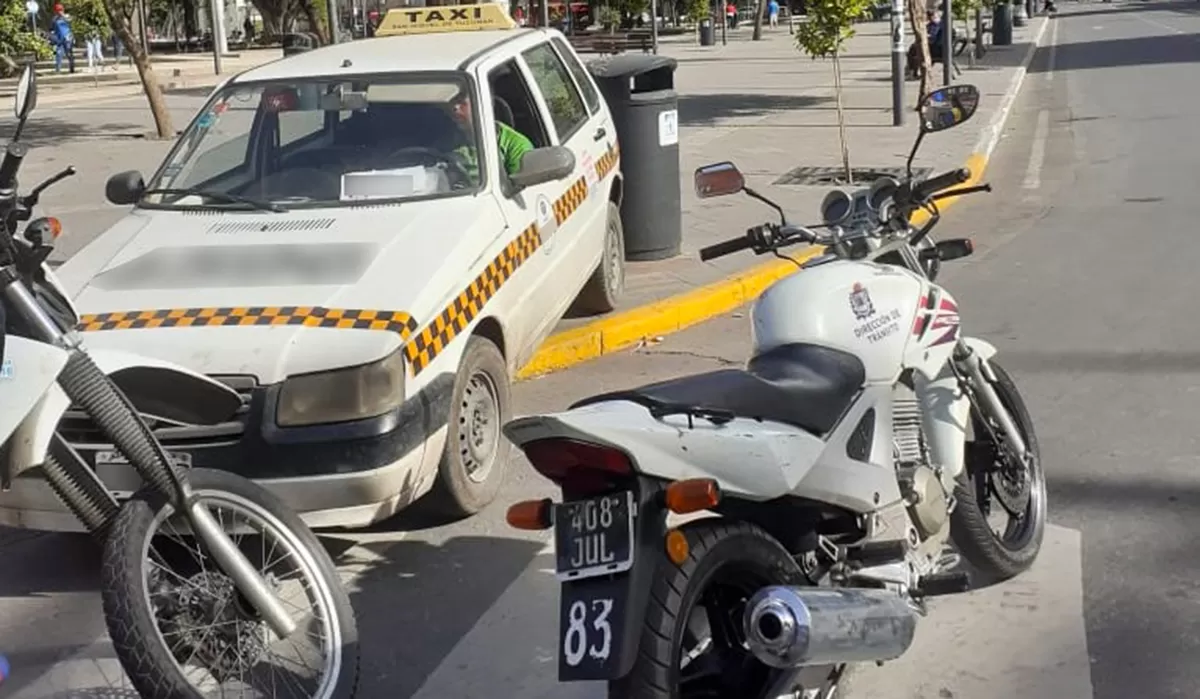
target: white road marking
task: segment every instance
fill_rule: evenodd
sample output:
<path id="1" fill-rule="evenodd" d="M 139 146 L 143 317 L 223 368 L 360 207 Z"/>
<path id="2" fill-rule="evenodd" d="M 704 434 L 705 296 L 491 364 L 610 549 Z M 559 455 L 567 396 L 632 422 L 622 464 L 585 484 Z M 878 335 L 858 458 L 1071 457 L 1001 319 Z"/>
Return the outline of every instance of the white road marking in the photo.
<path id="1" fill-rule="evenodd" d="M 1000 138 L 1009 113 L 1019 93 L 1027 72 L 1028 65 L 1039 46 L 1047 28 L 1047 20 L 1043 19 L 1032 40 L 1032 44 L 1026 53 L 1021 64 L 1016 70 L 1006 91 L 1005 95 L 987 127 L 981 131 L 972 152 L 983 157 L 985 161 L 989 158 Z"/>
<path id="2" fill-rule="evenodd" d="M 972 699 L 1007 699 L 1012 697 L 1092 699 L 1093 692 L 1083 613 L 1081 538 L 1079 531 L 1048 525 L 1042 551 L 1032 569 L 1007 582 L 963 594 L 931 600 L 929 616 L 919 621 L 916 637 L 906 656 L 878 667 L 871 665 L 856 667 L 849 675 L 846 697 L 968 697 Z"/>
<path id="3" fill-rule="evenodd" d="M 1038 190 L 1041 185 L 1040 175 L 1044 164 L 1049 125 L 1049 111 L 1044 109 L 1039 112 L 1031 148 L 1030 158 L 1022 185 L 1023 190 Z"/>
<path id="4" fill-rule="evenodd" d="M 1047 82 L 1052 80 L 1056 62 L 1056 56 L 1060 23 L 1055 21 L 1051 35 L 1049 45 L 1049 52 L 1046 70 L 1043 76 L 1043 80 Z"/>
<path id="5" fill-rule="evenodd" d="M 1133 16 L 1140 21 L 1155 27 L 1167 30 L 1177 35 L 1186 33 L 1184 31 L 1175 27 L 1144 17 L 1136 13 Z"/>

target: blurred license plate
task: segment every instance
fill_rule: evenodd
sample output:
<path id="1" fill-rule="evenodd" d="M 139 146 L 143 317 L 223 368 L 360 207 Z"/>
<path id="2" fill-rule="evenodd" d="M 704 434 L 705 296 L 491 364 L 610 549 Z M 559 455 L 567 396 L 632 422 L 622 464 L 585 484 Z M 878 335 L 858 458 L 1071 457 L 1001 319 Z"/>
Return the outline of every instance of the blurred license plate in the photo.
<path id="1" fill-rule="evenodd" d="M 633 565 L 634 494 L 631 490 L 558 505 L 555 509 L 555 542 L 557 578 L 561 581 L 575 580 L 628 571 Z"/>

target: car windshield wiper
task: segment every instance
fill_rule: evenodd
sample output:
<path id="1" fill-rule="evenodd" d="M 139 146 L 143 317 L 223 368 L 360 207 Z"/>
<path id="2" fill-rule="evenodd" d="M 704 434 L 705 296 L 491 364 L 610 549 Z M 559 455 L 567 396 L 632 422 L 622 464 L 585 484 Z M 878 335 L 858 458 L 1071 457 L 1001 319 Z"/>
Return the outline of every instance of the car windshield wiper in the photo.
<path id="1" fill-rule="evenodd" d="M 215 199 L 230 203 L 244 204 L 260 210 L 264 210 L 279 213 L 288 212 L 286 208 L 272 202 L 253 199 L 218 191 L 196 188 L 155 188 L 142 191 L 143 196 L 152 194 L 188 196 L 193 195 L 211 199 Z"/>

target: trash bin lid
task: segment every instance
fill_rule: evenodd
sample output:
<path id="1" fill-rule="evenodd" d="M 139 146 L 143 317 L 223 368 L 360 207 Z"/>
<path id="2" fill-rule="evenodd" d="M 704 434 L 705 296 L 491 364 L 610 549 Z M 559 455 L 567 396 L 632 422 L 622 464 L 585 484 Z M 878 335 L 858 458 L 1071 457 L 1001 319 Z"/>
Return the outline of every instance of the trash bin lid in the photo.
<path id="1" fill-rule="evenodd" d="M 592 75 L 598 78 L 611 78 L 615 79 L 632 77 L 657 70 L 664 69 L 674 72 L 677 66 L 677 61 L 673 58 L 660 55 L 618 54 L 617 55 L 600 58 L 588 62 L 588 68 Z"/>

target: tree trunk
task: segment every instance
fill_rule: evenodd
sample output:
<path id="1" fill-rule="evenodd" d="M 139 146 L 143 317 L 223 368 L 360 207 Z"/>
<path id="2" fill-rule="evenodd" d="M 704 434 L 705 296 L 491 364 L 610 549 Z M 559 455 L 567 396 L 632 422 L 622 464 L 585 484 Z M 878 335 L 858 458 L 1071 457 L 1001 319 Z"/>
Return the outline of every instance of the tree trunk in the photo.
<path id="1" fill-rule="evenodd" d="M 853 185 L 853 175 L 850 164 L 848 146 L 845 128 L 845 118 L 843 106 L 842 84 L 840 66 L 839 51 L 835 48 L 832 57 L 834 76 L 837 117 L 842 160 L 847 185 Z"/>
<path id="2" fill-rule="evenodd" d="M 175 132 L 170 112 L 166 104 L 162 90 L 142 43 L 133 33 L 131 19 L 133 13 L 137 11 L 137 7 L 124 7 L 116 4 L 121 0 L 105 0 L 104 5 L 105 12 L 114 31 L 123 44 L 137 69 L 155 123 L 157 134 L 160 139 L 174 138 Z M 132 11 L 125 12 L 126 8 Z"/>
<path id="3" fill-rule="evenodd" d="M 752 37 L 752 40 L 757 41 L 762 40 L 762 27 L 766 5 L 766 0 L 758 0 Z"/>
<path id="4" fill-rule="evenodd" d="M 914 40 L 918 45 L 922 62 L 922 66 L 920 71 L 921 77 L 918 98 L 918 103 L 926 93 L 932 71 L 932 63 L 929 49 L 926 22 L 926 14 L 928 10 L 925 0 L 907 0 L 911 28 L 914 36 Z"/>
<path id="5" fill-rule="evenodd" d="M 323 25 L 318 18 L 313 4 L 313 0 L 305 0 L 302 4 L 302 11 L 311 29 L 319 38 L 322 44 L 332 44 L 330 33 L 332 23 L 327 23 L 327 26 Z"/>

